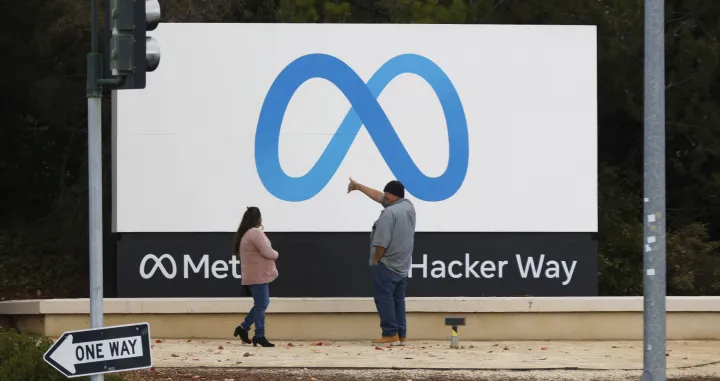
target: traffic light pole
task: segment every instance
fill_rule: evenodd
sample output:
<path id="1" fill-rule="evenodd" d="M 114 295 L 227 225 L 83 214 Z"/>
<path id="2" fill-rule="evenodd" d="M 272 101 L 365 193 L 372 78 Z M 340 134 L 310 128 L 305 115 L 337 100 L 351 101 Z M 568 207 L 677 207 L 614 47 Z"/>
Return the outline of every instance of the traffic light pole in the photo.
<path id="1" fill-rule="evenodd" d="M 88 171 L 89 177 L 88 187 L 89 209 L 89 253 L 90 275 L 90 318 L 91 328 L 99 328 L 103 326 L 103 268 L 102 177 L 102 88 L 99 81 L 102 70 L 101 55 L 98 51 L 98 0 L 91 0 L 91 50 L 87 58 L 87 87 L 88 115 Z M 91 381 L 104 381 L 104 375 L 91 375 Z"/>
<path id="2" fill-rule="evenodd" d="M 102 190 L 102 84 L 113 84 L 118 83 L 118 79 L 102 80 L 102 56 L 98 50 L 98 0 L 91 0 L 91 51 L 87 57 L 87 88 L 86 94 L 88 105 L 88 171 L 89 227 L 90 305 L 90 320 L 91 328 L 99 328 L 104 325 L 103 318 L 103 221 Z M 90 377 L 92 381 L 104 381 L 104 375 L 95 375 Z"/>

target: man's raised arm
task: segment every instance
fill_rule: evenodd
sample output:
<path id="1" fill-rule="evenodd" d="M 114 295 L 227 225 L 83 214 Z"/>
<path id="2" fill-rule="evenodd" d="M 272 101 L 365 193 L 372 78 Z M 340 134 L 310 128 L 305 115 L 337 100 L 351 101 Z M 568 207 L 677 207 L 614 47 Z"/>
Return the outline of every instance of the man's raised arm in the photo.
<path id="1" fill-rule="evenodd" d="M 371 199 L 377 202 L 382 204 L 383 192 L 366 186 L 359 183 L 350 178 L 350 181 L 348 187 L 348 193 L 355 190 L 359 190 L 360 191 Z"/>

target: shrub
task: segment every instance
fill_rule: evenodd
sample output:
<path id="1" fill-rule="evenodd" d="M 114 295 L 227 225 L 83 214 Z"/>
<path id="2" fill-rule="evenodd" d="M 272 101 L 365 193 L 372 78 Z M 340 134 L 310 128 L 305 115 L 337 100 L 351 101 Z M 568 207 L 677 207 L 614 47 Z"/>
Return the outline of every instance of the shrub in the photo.
<path id="1" fill-rule="evenodd" d="M 23 335 L 10 330 L 4 330 L 0 329 L 0 380 L 7 381 L 45 381 L 66 380 L 68 379 L 44 361 L 43 356 L 53 342 L 46 338 L 34 335 Z M 121 381 L 122 377 L 118 375 L 106 375 L 105 381 Z M 89 380 L 89 378 L 78 378 L 78 380 Z"/>

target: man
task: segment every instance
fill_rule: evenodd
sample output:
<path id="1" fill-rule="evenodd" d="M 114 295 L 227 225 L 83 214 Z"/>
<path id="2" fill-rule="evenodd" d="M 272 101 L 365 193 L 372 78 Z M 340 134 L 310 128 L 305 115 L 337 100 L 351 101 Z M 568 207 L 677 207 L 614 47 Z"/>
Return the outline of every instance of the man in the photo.
<path id="1" fill-rule="evenodd" d="M 372 343 L 376 344 L 405 345 L 407 334 L 405 299 L 407 278 L 411 265 L 411 256 L 413 251 L 416 215 L 414 206 L 410 200 L 404 198 L 405 192 L 403 184 L 397 180 L 389 181 L 382 192 L 357 183 L 351 177 L 347 192 L 358 190 L 384 207 L 377 221 L 373 224 L 371 238 L 370 264 L 373 280 L 374 299 L 381 323 L 382 336 Z"/>

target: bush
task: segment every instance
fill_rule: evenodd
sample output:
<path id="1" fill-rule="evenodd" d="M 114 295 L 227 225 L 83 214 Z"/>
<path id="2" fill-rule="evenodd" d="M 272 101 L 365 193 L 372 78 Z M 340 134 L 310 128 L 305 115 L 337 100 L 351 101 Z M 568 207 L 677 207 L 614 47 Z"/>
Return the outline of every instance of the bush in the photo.
<path id="1" fill-rule="evenodd" d="M 44 361 L 43 356 L 53 342 L 46 338 L 33 335 L 25 335 L 17 333 L 13 331 L 0 329 L 0 380 L 7 381 L 56 381 L 66 380 L 68 379 Z M 106 375 L 105 381 L 121 381 L 122 377 L 118 375 Z M 78 378 L 78 380 L 89 380 L 89 378 Z"/>

